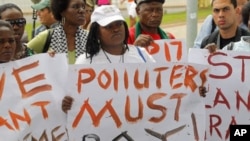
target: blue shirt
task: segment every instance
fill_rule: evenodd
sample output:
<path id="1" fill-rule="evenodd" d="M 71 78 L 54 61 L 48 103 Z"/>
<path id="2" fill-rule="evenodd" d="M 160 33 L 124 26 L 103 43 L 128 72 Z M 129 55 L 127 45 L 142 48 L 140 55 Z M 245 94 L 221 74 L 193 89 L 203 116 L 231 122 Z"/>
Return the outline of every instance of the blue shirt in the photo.
<path id="1" fill-rule="evenodd" d="M 35 36 L 39 34 L 41 32 L 47 30 L 47 29 L 56 27 L 58 24 L 58 22 L 57 22 L 53 24 L 49 27 L 48 27 L 44 25 L 42 25 L 38 26 L 35 30 Z"/>

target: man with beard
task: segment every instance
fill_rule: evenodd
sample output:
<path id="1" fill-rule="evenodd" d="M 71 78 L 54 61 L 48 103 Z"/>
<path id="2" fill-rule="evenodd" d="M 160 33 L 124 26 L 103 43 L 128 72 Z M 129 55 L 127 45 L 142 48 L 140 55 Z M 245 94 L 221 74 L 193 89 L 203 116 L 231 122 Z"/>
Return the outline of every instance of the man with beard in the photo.
<path id="1" fill-rule="evenodd" d="M 238 23 L 237 14 L 239 14 L 240 10 L 237 6 L 237 1 L 235 0 L 212 0 L 212 9 L 213 19 L 215 23 L 219 30 L 214 31 L 212 34 L 204 38 L 201 44 L 201 48 L 207 48 L 213 52 L 216 48 L 221 49 L 228 44 L 232 42 L 236 42 L 241 40 L 241 36 L 250 36 L 250 33 L 246 30 L 242 28 L 240 28 Z"/>
<path id="2" fill-rule="evenodd" d="M 165 1 L 166 0 L 135 0 L 136 5 L 137 4 L 136 8 L 136 12 L 139 18 L 139 21 L 134 25 L 136 26 L 129 28 L 130 35 L 128 40 L 128 44 L 133 44 L 137 46 L 147 47 L 149 45 L 155 40 L 164 39 L 174 39 L 173 35 L 169 33 L 165 33 L 160 27 L 163 15 L 163 5 Z"/>

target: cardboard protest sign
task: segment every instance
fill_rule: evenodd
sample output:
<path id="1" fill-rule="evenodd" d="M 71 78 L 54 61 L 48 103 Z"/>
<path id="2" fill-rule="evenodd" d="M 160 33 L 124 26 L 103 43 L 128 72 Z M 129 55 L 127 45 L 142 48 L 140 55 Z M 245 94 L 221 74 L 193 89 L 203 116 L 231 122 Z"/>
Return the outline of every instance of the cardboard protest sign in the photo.
<path id="1" fill-rule="evenodd" d="M 68 139 L 65 128 L 66 116 L 61 110 L 59 103 L 61 103 L 62 98 L 65 94 L 64 88 L 68 71 L 67 59 L 65 54 L 58 54 L 53 58 L 46 54 L 40 54 L 20 60 L 4 64 L 0 64 L 0 108 L 1 106 L 0 115 L 0 140 L 16 141 L 37 140 L 46 140 L 55 141 Z"/>
<path id="2" fill-rule="evenodd" d="M 250 86 L 249 88 L 250 80 L 250 57 L 249 52 L 244 52 L 224 51 L 220 50 L 213 54 L 209 54 L 207 50 L 195 49 L 190 49 L 189 56 L 189 62 L 203 64 L 211 66 L 208 80 L 207 87 L 209 91 L 207 94 L 205 101 L 206 105 L 206 135 L 205 140 L 210 141 L 216 141 L 218 140 L 229 141 L 229 125 L 242 124 L 249 124 L 250 114 Z"/>
<path id="3" fill-rule="evenodd" d="M 68 126 L 69 140 L 86 140 L 90 138 L 103 141 L 133 140 L 137 141 L 141 140 L 148 141 L 168 140 L 172 141 L 181 140 L 202 140 L 204 136 L 205 110 L 203 99 L 199 95 L 198 86 L 206 83 L 207 79 L 208 70 L 207 66 L 194 64 L 180 63 L 154 63 L 138 64 L 108 64 L 102 65 L 98 64 L 86 65 L 71 65 L 69 69 L 69 76 L 67 81 L 69 85 L 67 89 L 70 90 L 70 94 L 74 99 L 72 107 L 68 114 Z"/>
<path id="4" fill-rule="evenodd" d="M 158 62 L 187 62 L 187 49 L 184 40 L 176 39 L 166 39 L 162 40 L 155 40 L 150 46 L 146 47 L 146 49 L 149 53 L 149 54 L 153 56 L 157 63 Z"/>

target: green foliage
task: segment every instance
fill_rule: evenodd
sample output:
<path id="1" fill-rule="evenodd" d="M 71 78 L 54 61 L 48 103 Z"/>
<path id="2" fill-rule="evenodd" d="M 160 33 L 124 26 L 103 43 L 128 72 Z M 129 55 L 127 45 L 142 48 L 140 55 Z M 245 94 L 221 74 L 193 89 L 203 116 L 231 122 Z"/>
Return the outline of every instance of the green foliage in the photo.
<path id="1" fill-rule="evenodd" d="M 186 22 L 186 20 L 187 16 L 186 11 L 185 12 L 173 13 L 169 14 L 165 14 L 162 21 L 162 25 L 167 24 L 182 23 Z M 208 15 L 211 14 L 211 8 L 201 8 L 203 9 L 199 9 L 198 12 L 198 20 L 203 19 Z"/>
<path id="2" fill-rule="evenodd" d="M 28 36 L 29 41 L 32 37 L 33 25 L 33 23 L 27 23 L 25 28 L 25 32 L 26 31 L 28 35 Z M 35 27 L 37 27 L 41 24 L 38 23 L 37 22 Z"/>

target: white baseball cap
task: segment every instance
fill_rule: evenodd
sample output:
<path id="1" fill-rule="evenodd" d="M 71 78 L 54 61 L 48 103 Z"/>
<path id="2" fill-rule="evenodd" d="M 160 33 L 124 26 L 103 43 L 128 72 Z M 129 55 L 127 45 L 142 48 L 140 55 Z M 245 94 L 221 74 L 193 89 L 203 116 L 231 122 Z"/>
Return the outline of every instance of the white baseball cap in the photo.
<path id="1" fill-rule="evenodd" d="M 94 10 L 94 11 L 91 16 L 91 23 L 97 22 L 99 25 L 104 26 L 105 26 L 115 21 L 120 21 L 118 20 L 125 21 L 122 15 L 120 10 L 114 5 L 103 5 L 98 7 Z"/>

